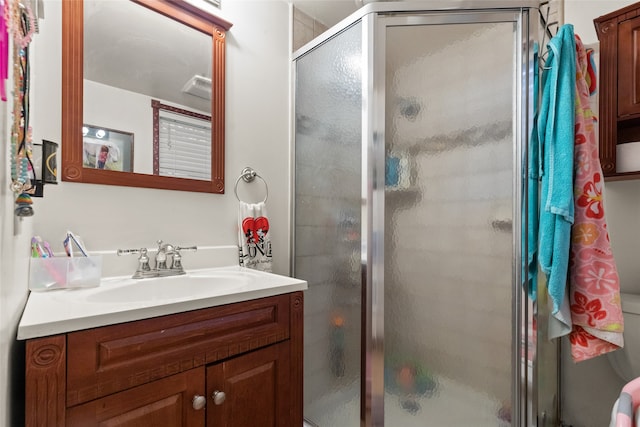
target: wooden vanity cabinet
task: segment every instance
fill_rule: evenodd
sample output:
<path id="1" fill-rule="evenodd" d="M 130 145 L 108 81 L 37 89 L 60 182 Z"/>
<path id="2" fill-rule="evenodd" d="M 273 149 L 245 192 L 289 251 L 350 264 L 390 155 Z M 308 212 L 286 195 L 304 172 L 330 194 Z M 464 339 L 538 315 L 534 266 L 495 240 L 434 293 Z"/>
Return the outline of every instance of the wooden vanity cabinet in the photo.
<path id="1" fill-rule="evenodd" d="M 302 425 L 302 350 L 303 300 L 302 291 L 216 307 L 29 340 L 26 345 L 26 426 L 86 427 L 93 426 L 125 427 L 232 426 L 265 426 L 282 427 Z M 204 397 L 205 405 L 201 408 L 194 399 Z"/>
<path id="2" fill-rule="evenodd" d="M 600 158 L 604 176 L 609 180 L 640 179 L 640 171 L 628 172 L 616 172 L 617 145 L 631 142 L 640 142 L 640 2 L 639 2 L 595 19 L 594 22 L 600 43 L 599 126 L 599 142 Z"/>

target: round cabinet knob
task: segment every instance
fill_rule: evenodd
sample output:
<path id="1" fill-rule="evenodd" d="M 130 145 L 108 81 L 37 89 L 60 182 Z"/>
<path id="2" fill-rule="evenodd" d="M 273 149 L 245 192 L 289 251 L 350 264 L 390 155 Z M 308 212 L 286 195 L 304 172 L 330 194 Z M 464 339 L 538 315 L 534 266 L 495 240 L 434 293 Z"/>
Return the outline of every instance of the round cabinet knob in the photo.
<path id="1" fill-rule="evenodd" d="M 226 398 L 226 394 L 224 392 L 216 390 L 216 391 L 213 392 L 212 396 L 215 405 L 220 405 L 224 402 Z"/>
<path id="2" fill-rule="evenodd" d="M 196 395 L 193 397 L 192 404 L 194 409 L 196 410 L 200 410 L 204 408 L 206 404 L 206 397 L 204 396 Z"/>

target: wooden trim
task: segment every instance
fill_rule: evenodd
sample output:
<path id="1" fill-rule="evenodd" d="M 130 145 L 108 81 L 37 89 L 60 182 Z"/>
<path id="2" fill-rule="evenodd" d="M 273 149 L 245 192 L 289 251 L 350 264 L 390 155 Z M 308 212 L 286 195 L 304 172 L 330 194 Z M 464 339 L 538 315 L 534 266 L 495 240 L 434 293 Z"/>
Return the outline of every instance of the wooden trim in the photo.
<path id="1" fill-rule="evenodd" d="M 211 172 L 212 182 L 216 192 L 224 193 L 225 189 L 224 181 L 225 171 L 225 118 L 224 114 L 225 108 L 225 75 L 226 63 L 225 42 L 226 36 L 225 31 L 215 30 L 213 34 L 212 55 L 213 60 L 212 91 L 212 129 L 218 130 L 212 133 Z"/>
<path id="2" fill-rule="evenodd" d="M 25 388 L 29 391 L 26 396 L 25 407 L 25 427 L 60 427 L 65 425 L 66 366 L 66 341 L 64 335 L 50 337 L 30 340 L 26 344 L 26 353 L 25 357 L 26 365 Z"/>
<path id="3" fill-rule="evenodd" d="M 209 32 L 209 29 L 204 29 L 203 22 L 219 27 L 223 31 L 227 31 L 234 25 L 220 17 L 211 14 L 186 2 L 179 5 L 180 11 L 176 13 L 176 0 L 131 0 L 136 3 L 169 17 L 177 20 L 195 29 L 205 32 Z"/>
<path id="4" fill-rule="evenodd" d="M 624 173 L 615 173 L 608 176 L 605 176 L 605 181 L 608 182 L 623 181 L 632 180 L 636 180 L 640 178 L 640 172 L 626 172 Z"/>
<path id="5" fill-rule="evenodd" d="M 83 0 L 65 0 L 62 4 L 62 95 L 61 146 L 62 168 L 61 173 L 62 181 L 83 182 L 82 146 L 83 91 Z"/>
<path id="6" fill-rule="evenodd" d="M 600 43 L 600 61 L 599 68 L 600 72 L 599 83 L 600 94 L 599 105 L 599 153 L 602 170 L 605 177 L 616 174 L 617 117 L 617 23 L 614 19 L 606 22 L 599 22 L 597 26 Z"/>
<path id="7" fill-rule="evenodd" d="M 192 117 L 203 120 L 211 120 L 211 116 L 202 114 L 192 111 L 165 104 L 158 100 L 152 100 L 151 103 L 153 109 L 158 111 L 163 110 L 169 111 L 173 113 L 184 115 L 190 117 Z"/>
<path id="8" fill-rule="evenodd" d="M 137 3 L 211 36 L 213 48 L 212 103 L 212 140 L 211 181 L 196 180 L 130 172 L 116 172 L 83 168 L 82 160 L 83 88 L 83 0 L 63 0 L 62 7 L 62 127 L 61 176 L 63 181 L 112 185 L 213 193 L 224 194 L 225 132 L 224 126 L 225 120 L 225 31 L 231 27 L 230 23 L 193 6 L 184 0 L 132 0 Z"/>
<path id="9" fill-rule="evenodd" d="M 152 121 L 153 143 L 153 175 L 159 176 L 159 158 L 160 154 L 159 139 L 159 108 L 155 108 L 154 105 L 155 100 L 152 100 Z"/>
<path id="10" fill-rule="evenodd" d="M 610 20 L 616 18 L 629 19 L 637 15 L 640 8 L 640 2 L 638 2 L 594 19 L 594 22 L 597 29 L 599 24 Z"/>

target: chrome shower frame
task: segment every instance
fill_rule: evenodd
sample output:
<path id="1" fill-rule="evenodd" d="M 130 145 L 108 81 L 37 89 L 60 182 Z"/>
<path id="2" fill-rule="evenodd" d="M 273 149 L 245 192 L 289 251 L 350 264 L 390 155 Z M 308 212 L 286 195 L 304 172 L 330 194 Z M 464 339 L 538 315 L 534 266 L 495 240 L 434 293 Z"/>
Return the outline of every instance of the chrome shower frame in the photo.
<path id="1" fill-rule="evenodd" d="M 526 234 L 519 232 L 526 221 L 527 188 L 526 183 L 527 147 L 533 119 L 533 78 L 534 66 L 533 46 L 537 33 L 538 1 L 495 1 L 489 0 L 475 1 L 436 0 L 421 2 L 369 3 L 297 51 L 292 54 L 292 118 L 295 112 L 296 60 L 307 54 L 358 22 L 362 22 L 362 95 L 364 100 L 362 105 L 361 262 L 363 301 L 361 388 L 361 427 L 384 427 L 384 317 L 385 139 L 385 30 L 387 26 L 399 25 L 449 24 L 495 22 L 513 22 L 516 27 L 516 54 L 517 60 L 514 85 L 516 93 L 513 109 L 514 131 L 513 163 L 514 171 L 513 193 L 512 320 L 512 426 L 538 426 L 535 374 L 536 358 L 535 346 L 529 349 L 527 333 L 532 327 L 535 313 L 521 284 L 527 282 L 526 271 L 523 267 L 522 248 L 527 247 Z M 292 120 L 291 168 L 291 272 L 295 275 L 295 227 L 294 220 L 295 170 L 295 120 Z"/>

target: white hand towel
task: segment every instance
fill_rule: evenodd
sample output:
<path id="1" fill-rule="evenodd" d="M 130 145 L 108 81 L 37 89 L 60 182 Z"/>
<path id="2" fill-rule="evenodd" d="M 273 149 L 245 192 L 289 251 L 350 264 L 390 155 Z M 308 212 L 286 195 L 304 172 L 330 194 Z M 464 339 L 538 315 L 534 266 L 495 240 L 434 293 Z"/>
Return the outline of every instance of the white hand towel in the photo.
<path id="1" fill-rule="evenodd" d="M 272 272 L 272 255 L 270 225 L 267 215 L 265 203 L 263 202 L 252 204 L 240 201 L 239 206 L 238 228 L 239 242 L 239 264 L 242 266 L 268 272 Z"/>

